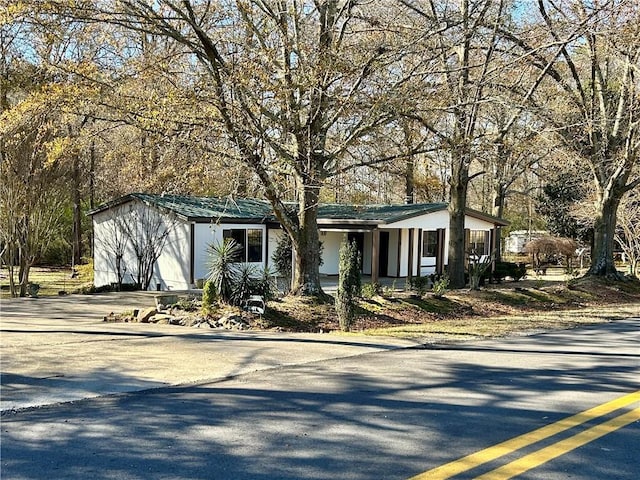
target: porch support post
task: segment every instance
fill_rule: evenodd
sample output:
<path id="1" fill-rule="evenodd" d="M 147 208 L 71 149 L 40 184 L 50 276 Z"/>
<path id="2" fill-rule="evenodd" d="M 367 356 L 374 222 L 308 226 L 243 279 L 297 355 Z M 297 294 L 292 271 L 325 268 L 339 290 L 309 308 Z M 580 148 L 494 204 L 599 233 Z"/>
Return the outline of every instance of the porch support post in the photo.
<path id="1" fill-rule="evenodd" d="M 195 283 L 195 225 L 192 221 L 190 224 L 190 247 L 189 245 L 190 251 L 189 278 L 189 284 L 193 286 Z"/>
<path id="2" fill-rule="evenodd" d="M 374 285 L 379 279 L 379 250 L 380 236 L 380 232 L 378 228 L 374 228 L 372 231 L 372 246 L 371 269 L 371 281 Z"/>
<path id="3" fill-rule="evenodd" d="M 444 254 L 446 237 L 445 239 L 445 229 L 441 228 L 436 230 L 437 241 L 436 258 L 436 275 L 442 275 L 444 271 L 444 260 L 445 256 Z"/>
<path id="4" fill-rule="evenodd" d="M 407 278 L 413 278 L 414 250 L 414 228 L 409 228 L 408 231 L 408 269 L 408 273 Z"/>
<path id="5" fill-rule="evenodd" d="M 500 231 L 498 226 L 494 225 L 493 229 L 489 231 L 490 243 L 490 249 L 489 253 L 491 256 L 491 272 L 494 273 L 496 268 L 496 262 L 500 257 L 499 247 Z"/>
<path id="6" fill-rule="evenodd" d="M 398 229 L 397 255 L 396 266 L 397 266 L 396 271 L 396 277 L 400 277 L 401 275 L 401 270 L 402 248 L 402 243 L 403 229 Z"/>
<path id="7" fill-rule="evenodd" d="M 416 276 L 421 277 L 422 256 L 423 236 L 423 230 L 418 228 L 417 233 L 417 247 L 416 270 Z"/>

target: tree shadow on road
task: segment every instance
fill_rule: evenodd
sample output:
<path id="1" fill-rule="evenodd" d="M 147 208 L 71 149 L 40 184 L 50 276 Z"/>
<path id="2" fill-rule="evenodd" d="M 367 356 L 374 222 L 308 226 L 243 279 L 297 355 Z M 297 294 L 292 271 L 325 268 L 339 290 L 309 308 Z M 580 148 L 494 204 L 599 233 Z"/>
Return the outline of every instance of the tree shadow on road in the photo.
<path id="1" fill-rule="evenodd" d="M 629 363 L 628 356 L 595 355 L 587 364 L 575 360 L 589 353 L 589 348 L 569 350 L 562 334 L 541 338 L 540 349 L 528 349 L 529 362 L 513 364 L 514 353 L 523 353 L 512 345 L 502 350 L 479 345 L 464 347 L 474 355 L 474 362 L 458 360 L 461 348 L 451 346 L 449 350 L 397 350 L 272 370 L 204 384 L 162 388 L 16 412 L 2 417 L 2 457 L 3 479 L 27 478 L 104 479 L 118 478 L 225 479 L 310 479 L 340 478 L 357 479 L 404 478 L 575 414 L 575 398 L 587 395 L 586 399 L 620 396 L 637 388 L 638 365 Z M 593 463 L 588 445 L 567 459 L 546 467 L 558 478 L 566 478 L 566 469 L 588 464 L 591 478 L 633 479 L 639 470 L 638 427 L 634 424 L 615 433 L 620 451 L 606 453 L 611 461 Z M 478 471 L 474 470 L 455 478 L 472 478 Z M 614 460 L 626 454 L 627 467 Z M 123 377 L 116 381 L 135 383 L 137 379 Z M 16 383 L 33 381 L 25 378 L 9 378 Z M 621 337 L 622 350 L 631 346 Z M 635 470 L 624 470 L 635 460 Z M 556 400 L 542 403 L 545 395 Z"/>

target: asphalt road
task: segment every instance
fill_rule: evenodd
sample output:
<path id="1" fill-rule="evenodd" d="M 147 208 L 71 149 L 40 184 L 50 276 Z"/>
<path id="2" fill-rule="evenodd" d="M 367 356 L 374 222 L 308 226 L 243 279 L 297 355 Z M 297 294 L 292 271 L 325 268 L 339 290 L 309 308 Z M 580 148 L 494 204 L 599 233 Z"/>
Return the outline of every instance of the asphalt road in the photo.
<path id="1" fill-rule="evenodd" d="M 190 335 L 101 339 L 92 343 L 117 345 L 117 362 L 108 361 L 109 349 L 101 347 L 100 354 L 116 385 L 123 379 L 114 373 L 121 362 L 129 381 L 157 379 L 151 389 L 109 395 L 106 386 L 93 392 L 94 398 L 2 412 L 1 479 L 344 479 L 473 478 L 504 479 L 499 469 L 507 464 L 523 479 L 640 479 L 640 397 L 629 396 L 640 389 L 640 318 L 573 330 L 453 346 L 415 347 L 353 337 L 350 345 L 336 344 L 327 336 L 269 342 L 265 339 L 248 342 L 242 334 L 206 338 Z M 157 371 L 147 374 L 138 356 L 146 342 L 160 339 L 165 342 L 152 347 L 185 359 L 188 353 L 216 346 L 229 353 L 235 346 L 242 351 L 243 367 L 231 378 L 219 378 L 176 386 L 166 386 L 172 379 L 181 378 L 186 367 L 163 379 Z M 45 340 L 31 346 L 19 340 L 19 321 L 2 310 L 3 374 L 12 375 L 5 367 L 24 368 L 29 356 L 43 356 Z M 3 385 L 3 398 L 8 387 L 23 402 L 33 393 L 31 380 Z M 82 341 L 74 343 L 79 352 L 92 348 L 89 334 L 79 334 Z M 79 325 L 83 331 L 104 329 L 86 318 Z M 125 345 L 129 345 L 135 368 L 125 365 Z M 259 368 L 251 369 L 250 350 L 255 349 Z M 288 362 L 278 362 L 274 348 L 281 349 Z M 5 357 L 14 355 L 21 347 L 23 355 L 14 363 Z M 65 333 L 51 333 L 62 346 Z M 514 438 L 498 450 L 491 447 Z M 305 359 L 305 349 L 316 358 Z M 477 452 L 463 462 L 455 461 Z M 13 342 L 6 349 L 5 338 Z"/>

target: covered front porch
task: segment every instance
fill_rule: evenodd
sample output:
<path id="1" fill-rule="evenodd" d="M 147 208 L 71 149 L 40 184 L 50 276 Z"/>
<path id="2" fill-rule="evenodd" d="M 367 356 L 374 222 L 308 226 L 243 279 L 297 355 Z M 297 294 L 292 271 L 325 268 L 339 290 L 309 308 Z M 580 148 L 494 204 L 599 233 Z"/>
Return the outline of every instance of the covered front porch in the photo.
<path id="1" fill-rule="evenodd" d="M 345 240 L 356 243 L 361 254 L 361 272 L 374 283 L 386 278 L 398 278 L 436 274 L 442 274 L 444 270 L 447 246 L 446 230 L 443 228 L 427 231 L 417 228 L 347 228 L 342 229 L 320 229 L 320 237 L 323 263 L 320 268 L 320 273 L 326 276 L 337 275 L 339 271 L 339 251 L 341 243 Z"/>

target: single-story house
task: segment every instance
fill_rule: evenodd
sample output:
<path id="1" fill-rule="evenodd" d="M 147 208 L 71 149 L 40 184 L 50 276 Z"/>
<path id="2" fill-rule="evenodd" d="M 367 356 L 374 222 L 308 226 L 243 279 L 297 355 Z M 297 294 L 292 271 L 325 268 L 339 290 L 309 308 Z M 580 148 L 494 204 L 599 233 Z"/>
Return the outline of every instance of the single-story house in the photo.
<path id="1" fill-rule="evenodd" d="M 207 245 L 219 243 L 225 238 L 233 238 L 243 247 L 244 261 L 259 267 L 271 266 L 273 253 L 284 234 L 268 201 L 253 199 L 238 199 L 133 193 L 104 204 L 91 212 L 94 229 L 94 280 L 96 287 L 117 282 L 115 261 L 118 256 L 124 283 L 135 283 L 136 258 L 130 238 L 164 238 L 161 251 L 154 267 L 149 289 L 176 290 L 193 288 L 197 281 L 207 276 Z M 366 205 L 320 204 L 318 222 L 322 252 L 321 274 L 338 275 L 339 247 L 345 235 L 357 243 L 362 255 L 362 273 L 376 281 L 380 277 L 397 277 L 418 276 L 444 272 L 448 255 L 449 216 L 445 202 L 395 205 Z M 468 209 L 465 221 L 467 248 L 480 255 L 493 251 L 498 230 L 508 222 L 483 213 Z"/>

